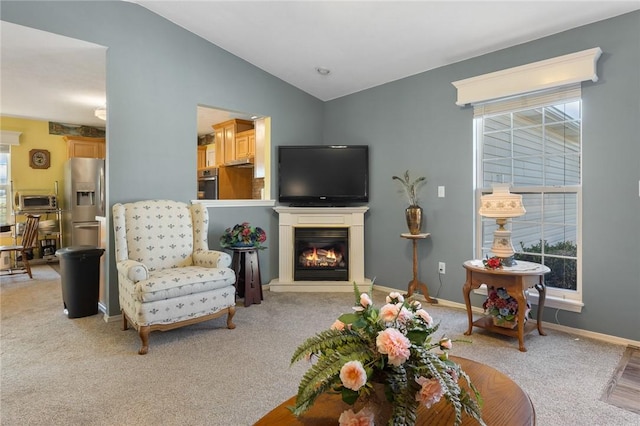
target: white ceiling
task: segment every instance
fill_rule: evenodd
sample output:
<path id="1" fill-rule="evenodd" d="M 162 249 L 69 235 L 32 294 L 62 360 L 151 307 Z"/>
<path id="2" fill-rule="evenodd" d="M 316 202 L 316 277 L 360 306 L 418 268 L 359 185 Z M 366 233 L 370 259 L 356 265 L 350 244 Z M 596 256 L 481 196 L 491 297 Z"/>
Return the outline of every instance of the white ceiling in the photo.
<path id="1" fill-rule="evenodd" d="M 194 1 L 130 0 L 158 14 L 273 75 L 322 100 L 330 100 L 435 68 L 639 9 L 640 1 L 397 1 Z M 0 112 L 5 115 L 104 127 L 104 123 L 93 116 L 94 108 L 105 104 L 105 47 L 3 22 L 1 26 Z M 332 73 L 323 77 L 316 72 L 317 67 L 327 67 Z M 198 134 L 211 133 L 209 121 L 205 121 Z M 199 116 L 208 111 L 199 109 Z M 216 117 L 213 122 L 225 121 Z"/>
<path id="2" fill-rule="evenodd" d="M 330 100 L 412 75 L 614 16 L 640 8 L 640 1 L 333 1 L 192 1 L 130 0 L 160 15 L 275 76 L 324 101 Z M 323 67 L 332 71 L 327 77 L 316 73 L 316 67 Z"/>

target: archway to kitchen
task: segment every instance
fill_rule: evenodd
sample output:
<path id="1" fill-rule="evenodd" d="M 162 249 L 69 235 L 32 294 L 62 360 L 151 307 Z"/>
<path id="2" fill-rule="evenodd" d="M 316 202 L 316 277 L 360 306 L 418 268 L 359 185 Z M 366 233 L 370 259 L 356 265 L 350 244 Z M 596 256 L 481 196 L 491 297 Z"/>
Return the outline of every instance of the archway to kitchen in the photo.
<path id="1" fill-rule="evenodd" d="M 97 117 L 96 109 L 106 107 L 106 65 L 107 47 L 89 42 L 3 21 L 1 27 L 2 119 L 2 130 L 18 133 L 17 143 L 6 150 L 8 160 L 4 170 L 7 176 L 0 176 L 0 182 L 6 182 L 4 188 L 0 184 L 0 196 L 3 195 L 9 223 L 17 228 L 23 215 L 11 213 L 16 193 L 43 194 L 56 196 L 55 209 L 39 210 L 41 224 L 48 223 L 39 231 L 39 242 L 33 253 L 32 265 L 46 263 L 57 269 L 57 258 L 52 254 L 56 249 L 71 244 L 63 236 L 71 227 L 63 224 L 70 202 L 67 198 L 65 188 L 66 159 L 71 156 L 105 156 L 104 147 L 106 118 Z M 100 284 L 100 305 L 104 311 L 108 294 L 106 275 L 107 254 L 101 257 L 103 275 Z M 35 168 L 24 160 L 34 151 L 47 153 L 49 160 L 46 166 Z M 98 237 L 99 221 L 92 221 L 83 228 L 94 235 L 95 241 L 101 241 L 106 231 Z M 15 234 L 7 233 L 0 242 L 6 244 L 5 239 L 15 240 Z M 96 200 L 105 199 L 105 185 L 95 185 L 104 191 Z M 96 213 L 92 218 L 105 215 Z M 74 138 L 73 142 L 64 139 Z"/>
<path id="2" fill-rule="evenodd" d="M 197 105 L 197 144 L 198 158 L 197 168 L 198 200 L 267 200 L 271 198 L 270 186 L 271 163 L 270 152 L 270 135 L 271 119 L 254 113 L 232 111 L 210 106 Z"/>

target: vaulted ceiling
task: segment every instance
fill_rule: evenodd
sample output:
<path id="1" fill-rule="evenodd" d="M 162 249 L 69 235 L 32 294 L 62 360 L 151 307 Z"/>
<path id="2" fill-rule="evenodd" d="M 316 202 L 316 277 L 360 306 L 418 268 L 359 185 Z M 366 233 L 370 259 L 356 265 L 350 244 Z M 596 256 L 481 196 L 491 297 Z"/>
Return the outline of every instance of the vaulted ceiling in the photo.
<path id="1" fill-rule="evenodd" d="M 415 74 L 635 10 L 640 9 L 640 1 L 304 1 L 182 1 L 130 0 L 312 95 L 326 101 Z M 0 104 L 3 115 L 7 115 L 79 124 L 105 126 L 92 115 L 94 110 L 105 103 L 105 47 L 3 22 L 1 22 Z M 318 74 L 317 67 L 329 70 L 327 75 Z"/>
<path id="2" fill-rule="evenodd" d="M 160 15 L 279 78 L 324 101 L 330 100 L 422 72 L 550 35 L 640 8 L 639 1 L 370 1 L 179 1 L 130 0 Z M 317 67 L 331 71 L 328 75 L 318 74 Z"/>

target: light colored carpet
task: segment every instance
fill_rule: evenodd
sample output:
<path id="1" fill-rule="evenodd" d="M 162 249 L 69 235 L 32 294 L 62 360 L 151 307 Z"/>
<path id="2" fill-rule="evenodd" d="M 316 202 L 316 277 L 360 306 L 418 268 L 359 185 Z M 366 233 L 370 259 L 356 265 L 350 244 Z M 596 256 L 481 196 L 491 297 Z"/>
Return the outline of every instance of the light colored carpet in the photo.
<path id="1" fill-rule="evenodd" d="M 296 347 L 313 334 L 328 327 L 340 313 L 349 311 L 353 303 L 353 294 L 285 293 L 264 292 L 263 304 L 237 308 L 236 330 L 227 330 L 224 317 L 177 330 L 151 333 L 149 355 L 138 356 L 139 340 L 135 331 L 121 331 L 119 322 L 105 323 L 101 315 L 69 320 L 64 316 L 59 278 L 51 267 L 44 265 L 35 268 L 35 281 L 27 277 L 1 278 L 1 377 L 0 424 L 5 426 L 20 425 L 250 425 L 271 409 L 294 394 L 306 367 L 303 363 L 289 367 L 290 357 Z M 518 352 L 516 340 L 478 330 L 471 336 L 463 336 L 467 326 L 466 313 L 461 310 L 427 305 L 426 309 L 442 324 L 440 331 L 454 339 L 469 339 L 473 343 L 456 343 L 451 353 L 491 365 L 511 377 L 531 396 L 539 425 L 640 425 L 639 415 L 599 400 L 620 359 L 626 347 L 577 337 L 549 329 L 548 336 L 529 335 L 526 341 L 528 353 Z M 379 305 L 385 294 L 375 292 L 374 301 Z"/>

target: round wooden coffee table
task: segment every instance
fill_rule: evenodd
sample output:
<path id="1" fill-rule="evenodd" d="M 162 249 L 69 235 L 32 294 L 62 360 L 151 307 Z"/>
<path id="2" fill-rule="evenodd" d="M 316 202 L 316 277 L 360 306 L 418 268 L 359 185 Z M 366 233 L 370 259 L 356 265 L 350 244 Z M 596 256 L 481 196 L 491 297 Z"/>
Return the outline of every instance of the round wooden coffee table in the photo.
<path id="1" fill-rule="evenodd" d="M 527 394 L 514 382 L 504 374 L 489 366 L 468 359 L 451 356 L 451 360 L 459 364 L 470 377 L 473 383 L 479 391 L 484 402 L 482 409 L 482 417 L 487 425 L 535 426 L 535 413 L 534 408 Z M 340 414 L 350 407 L 342 401 L 338 395 L 326 394 L 318 398 L 313 406 L 302 416 L 296 418 L 287 407 L 295 406 L 295 396 L 279 405 L 256 422 L 254 426 L 274 426 L 293 425 L 318 426 L 337 425 Z M 446 401 L 442 400 L 429 409 L 421 405 L 418 410 L 416 426 L 445 426 L 453 425 L 455 420 L 455 411 Z M 478 425 L 476 421 L 464 413 L 462 425 Z"/>

